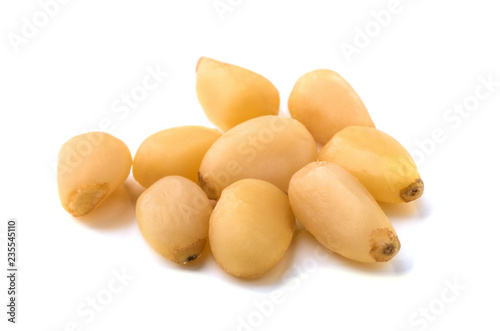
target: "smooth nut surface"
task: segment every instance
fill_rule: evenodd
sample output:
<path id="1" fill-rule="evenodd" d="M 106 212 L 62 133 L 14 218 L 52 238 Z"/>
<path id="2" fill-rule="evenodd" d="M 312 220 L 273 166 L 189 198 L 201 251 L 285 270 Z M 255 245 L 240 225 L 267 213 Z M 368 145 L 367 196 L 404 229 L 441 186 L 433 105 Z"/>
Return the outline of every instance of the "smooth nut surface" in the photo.
<path id="1" fill-rule="evenodd" d="M 131 154 L 127 146 L 119 139 L 105 132 L 89 132 L 72 138 L 63 144 L 58 154 L 57 182 L 60 201 L 64 209 L 73 216 L 78 217 L 88 214 L 98 206 L 125 181 L 129 174 L 132 162 Z"/>
<path id="2" fill-rule="evenodd" d="M 196 68 L 196 91 L 198 99 L 208 119 L 221 130 L 225 132 L 238 124 L 255 117 L 267 115 L 277 115 L 279 111 L 279 106 L 280 102 L 279 93 L 275 86 L 266 78 L 254 72 L 244 68 L 205 57 L 201 57 Z"/>
<path id="3" fill-rule="evenodd" d="M 141 233 L 149 245 L 161 255 L 175 262 L 183 264 L 193 261 L 200 255 L 205 245 L 208 235 L 208 223 L 212 211 L 212 207 L 206 195 L 195 183 L 188 179 L 180 176 L 167 176 L 157 181 L 141 194 L 136 205 L 136 216 Z"/>
<path id="4" fill-rule="evenodd" d="M 382 262 L 390 260 L 400 250 L 400 243 L 392 225 L 378 204 L 365 187 L 350 173 L 334 163 L 328 162 L 313 162 L 300 170 L 292 177 L 288 193 L 292 209 L 297 219 L 319 242 L 332 251 L 351 259 L 361 262 Z"/>
<path id="5" fill-rule="evenodd" d="M 307 73 L 300 77 L 295 84 L 288 100 L 288 106 L 291 116 L 304 124 L 318 142 L 325 145 L 337 132 L 348 126 L 355 125 L 373 127 L 375 126 L 362 100 L 351 86 L 344 78 L 334 71 L 325 69 L 319 69 Z"/>
<path id="6" fill-rule="evenodd" d="M 286 194 L 275 186 L 265 181 L 254 179 L 243 179 L 225 188 L 215 208 L 210 220 L 210 228 L 209 232 L 211 249 L 216 260 L 224 270 L 235 276 L 246 278 L 253 278 L 261 276 L 267 272 L 281 260 L 291 242 L 294 228 L 295 220 Z"/>
<path id="7" fill-rule="evenodd" d="M 423 194 L 424 186 L 415 163 L 409 152 L 394 138 L 378 129 L 359 126 L 351 126 L 340 131 L 322 148 L 319 154 L 319 160 L 334 162 L 350 172 L 367 188 L 377 201 L 391 203 L 409 202 L 418 198 Z"/>
<path id="8" fill-rule="evenodd" d="M 199 177 L 199 184 L 211 199 L 218 199 L 223 189 L 229 185 L 241 179 L 252 178 L 264 180 L 269 182 L 286 192 L 288 188 L 289 180 L 295 172 L 310 162 L 317 160 L 317 147 L 314 139 L 304 126 L 296 120 L 280 116 L 269 115 L 252 119 L 238 125 L 227 132 L 211 146 L 205 155 L 200 166 Z"/>
<path id="9" fill-rule="evenodd" d="M 139 147 L 135 155 L 133 162 L 133 177 L 144 187 L 148 187 L 161 178 L 167 176 L 177 175 L 185 177 L 195 182 L 198 180 L 197 175 L 201 161 L 206 152 L 209 148 L 221 135 L 220 131 L 200 126 L 184 126 L 166 129 L 158 132 L 146 138 Z"/>

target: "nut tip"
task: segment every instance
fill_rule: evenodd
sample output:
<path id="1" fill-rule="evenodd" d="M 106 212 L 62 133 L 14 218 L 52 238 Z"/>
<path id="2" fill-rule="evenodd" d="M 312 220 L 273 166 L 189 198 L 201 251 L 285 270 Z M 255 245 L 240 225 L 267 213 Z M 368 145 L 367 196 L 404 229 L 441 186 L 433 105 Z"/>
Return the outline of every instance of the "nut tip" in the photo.
<path id="1" fill-rule="evenodd" d="M 418 199 L 423 194 L 424 190 L 424 185 L 423 181 L 419 178 L 418 179 L 407 187 L 400 191 L 400 195 L 401 199 L 405 202 L 409 202 Z"/>
<path id="2" fill-rule="evenodd" d="M 396 234 L 390 229 L 385 228 L 381 228 L 373 231 L 371 235 L 371 247 L 370 254 L 376 262 L 387 262 L 399 252 L 401 245 L 399 240 Z"/>

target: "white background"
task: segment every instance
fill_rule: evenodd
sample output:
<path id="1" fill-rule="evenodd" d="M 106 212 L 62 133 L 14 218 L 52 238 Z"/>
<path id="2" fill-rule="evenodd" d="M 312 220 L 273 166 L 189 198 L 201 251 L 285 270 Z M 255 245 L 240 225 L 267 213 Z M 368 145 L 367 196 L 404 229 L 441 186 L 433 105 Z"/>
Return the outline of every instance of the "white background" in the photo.
<path id="1" fill-rule="evenodd" d="M 3 1 L 0 6 L 0 132 L 1 160 L 0 221 L 2 270 L 6 263 L 5 225 L 10 217 L 18 219 L 18 324 L 6 323 L 7 281 L 3 275 L 0 282 L 1 330 L 168 330 L 499 330 L 499 269 L 498 162 L 500 86 L 493 87 L 487 96 L 480 79 L 500 82 L 500 54 L 498 9 L 491 0 L 461 1 L 401 0 L 395 8 L 390 1 L 294 1 L 222 0 L 232 8 L 219 16 L 212 0 L 170 1 L 119 1 L 73 0 L 61 5 L 46 23 L 38 1 Z M 417 203 L 384 207 L 397 230 L 403 250 L 390 263 L 373 265 L 357 264 L 333 254 L 327 256 L 310 235 L 299 229 L 284 260 L 266 276 L 253 282 L 232 278 L 219 268 L 209 251 L 192 266 L 177 266 L 154 253 L 141 237 L 135 221 L 134 202 L 141 189 L 131 178 L 98 211 L 81 220 L 70 217 L 59 204 L 54 167 L 59 147 L 72 136 L 98 128 L 104 121 L 113 126 L 108 131 L 125 142 L 133 154 L 141 142 L 150 134 L 169 127 L 192 124 L 209 125 L 195 95 L 195 65 L 200 56 L 208 56 L 254 70 L 271 80 L 281 92 L 281 111 L 285 114 L 288 95 L 299 75 L 317 68 L 331 68 L 345 77 L 361 96 L 378 128 L 396 137 L 415 157 L 427 190 Z M 112 112 L 115 101 L 142 84 L 148 68 L 158 68 L 169 75 L 128 114 Z M 23 27 L 35 17 L 42 26 L 15 48 L 12 36 L 23 37 Z M 397 8 L 381 28 L 371 12 Z M 351 57 L 344 56 L 340 45 L 360 46 Z M 469 109 L 460 117 L 449 109 L 466 102 Z M 368 42 L 356 31 L 371 28 Z M 87 303 L 95 297 L 98 305 L 93 311 Z M 116 283 L 116 274 L 125 273 L 126 279 Z M 476 90 L 482 92 L 480 102 L 475 96 Z"/>

